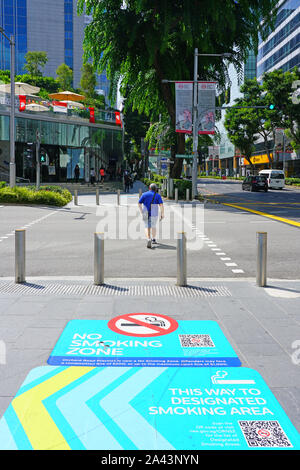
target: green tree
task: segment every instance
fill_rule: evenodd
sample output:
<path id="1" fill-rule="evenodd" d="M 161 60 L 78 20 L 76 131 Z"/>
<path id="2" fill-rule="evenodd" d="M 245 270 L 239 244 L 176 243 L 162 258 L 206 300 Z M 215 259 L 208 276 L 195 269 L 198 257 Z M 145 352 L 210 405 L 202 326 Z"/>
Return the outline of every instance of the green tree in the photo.
<path id="1" fill-rule="evenodd" d="M 258 138 L 257 131 L 256 122 L 251 119 L 253 112 L 245 108 L 243 109 L 237 108 L 233 106 L 226 111 L 224 125 L 228 133 L 228 136 L 230 140 L 240 151 L 249 163 L 252 170 L 255 168 L 251 160 L 251 156 L 255 148 L 255 143 Z M 236 105 L 237 106 L 247 106 L 247 102 L 241 99 L 240 99 Z"/>
<path id="2" fill-rule="evenodd" d="M 68 90 L 72 88 L 73 78 L 73 70 L 68 66 L 64 63 L 63 62 L 56 70 L 57 80 L 59 84 L 62 91 Z"/>
<path id="3" fill-rule="evenodd" d="M 263 88 L 267 94 L 268 102 L 274 104 L 276 111 L 273 116 L 273 122 L 274 126 L 286 129 L 286 134 L 291 139 L 291 143 L 295 151 L 300 150 L 300 97 L 296 94 L 296 90 L 300 88 L 300 70 L 296 68 L 291 71 L 285 72 L 281 70 L 277 70 L 264 74 L 263 79 Z"/>
<path id="4" fill-rule="evenodd" d="M 43 51 L 30 51 L 26 53 L 25 58 L 26 62 L 24 66 L 24 69 L 28 71 L 28 73 L 32 76 L 42 76 L 42 72 L 41 72 L 40 68 L 43 68 L 46 64 L 48 60 L 47 53 Z"/>
<path id="5" fill-rule="evenodd" d="M 84 63 L 81 69 L 82 74 L 81 77 L 80 83 L 80 87 L 82 91 L 85 95 L 86 96 L 90 98 L 94 98 L 95 96 L 95 89 L 97 82 L 95 72 L 92 64 L 87 62 L 88 63 Z"/>
<path id="6" fill-rule="evenodd" d="M 90 57 L 99 67 L 99 71 L 106 70 L 113 86 L 120 80 L 122 94 L 130 85 L 130 90 L 126 104 L 127 109 L 131 107 L 147 115 L 153 121 L 158 120 L 159 114 L 169 114 L 171 126 L 175 126 L 174 84 L 162 83 L 162 79 L 177 80 L 191 80 L 193 76 L 193 55 L 195 46 L 201 48 L 201 53 L 232 53 L 232 61 L 239 69 L 244 61 L 248 50 L 257 46 L 257 30 L 263 37 L 275 18 L 277 0 L 251 0 L 245 1 L 223 0 L 176 0 L 172 2 L 157 0 L 134 0 L 125 2 L 113 0 L 79 0 L 78 12 L 93 15 L 93 21 L 86 27 L 84 44 L 86 60 Z M 204 79 L 215 79 L 221 87 L 225 86 L 227 75 L 227 65 L 218 57 L 201 57 L 199 68 L 199 76 Z M 184 153 L 185 139 L 183 134 L 177 134 L 176 147 L 173 152 Z M 174 176 L 179 175 L 181 171 L 182 159 L 177 159 L 174 168 Z M 261 23 L 262 17 L 267 19 Z"/>

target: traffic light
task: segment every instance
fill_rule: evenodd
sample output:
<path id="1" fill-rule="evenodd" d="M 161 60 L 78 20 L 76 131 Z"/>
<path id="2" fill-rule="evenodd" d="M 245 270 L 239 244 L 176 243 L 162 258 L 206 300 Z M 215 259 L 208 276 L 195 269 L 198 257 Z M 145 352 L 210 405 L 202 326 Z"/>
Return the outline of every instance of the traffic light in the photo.
<path id="1" fill-rule="evenodd" d="M 46 163 L 46 156 L 43 154 L 41 154 L 40 157 L 40 163 L 42 164 Z"/>
<path id="2" fill-rule="evenodd" d="M 274 110 L 275 108 L 275 104 L 270 104 L 269 107 L 270 110 Z"/>

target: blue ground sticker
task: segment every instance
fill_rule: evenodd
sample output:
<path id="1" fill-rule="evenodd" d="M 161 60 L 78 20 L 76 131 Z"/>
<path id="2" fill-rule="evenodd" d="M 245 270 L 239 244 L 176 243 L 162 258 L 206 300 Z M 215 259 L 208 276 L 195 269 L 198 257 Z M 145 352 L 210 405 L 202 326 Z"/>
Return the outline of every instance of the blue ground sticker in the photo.
<path id="1" fill-rule="evenodd" d="M 213 321 L 177 321 L 169 317 L 159 314 L 139 313 L 120 316 L 113 319 L 108 322 L 104 320 L 73 320 L 69 322 L 64 330 L 48 360 L 48 364 L 65 366 L 110 367 L 218 367 L 233 367 L 240 366 L 241 362 L 217 323 Z"/>
<path id="2" fill-rule="evenodd" d="M 257 371 L 246 368 L 228 368 L 224 369 L 208 368 L 116 368 L 58 367 L 44 366 L 32 371 L 0 421 L 0 449 L 83 450 L 184 450 L 227 449 L 231 450 L 250 449 L 300 449 L 300 438 L 299 434 Z"/>

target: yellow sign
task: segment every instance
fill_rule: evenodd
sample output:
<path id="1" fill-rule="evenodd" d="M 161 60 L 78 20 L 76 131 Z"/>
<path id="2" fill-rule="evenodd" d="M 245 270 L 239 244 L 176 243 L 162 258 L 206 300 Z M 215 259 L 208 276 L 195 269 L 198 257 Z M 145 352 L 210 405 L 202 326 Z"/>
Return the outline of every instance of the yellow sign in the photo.
<path id="1" fill-rule="evenodd" d="M 260 155 L 256 155 L 251 157 L 251 163 L 254 164 L 260 164 L 269 163 L 269 159 L 267 154 L 262 154 Z M 249 165 L 248 159 L 244 158 L 243 163 L 245 165 Z M 272 161 L 273 159 L 273 155 L 271 152 L 270 157 Z"/>

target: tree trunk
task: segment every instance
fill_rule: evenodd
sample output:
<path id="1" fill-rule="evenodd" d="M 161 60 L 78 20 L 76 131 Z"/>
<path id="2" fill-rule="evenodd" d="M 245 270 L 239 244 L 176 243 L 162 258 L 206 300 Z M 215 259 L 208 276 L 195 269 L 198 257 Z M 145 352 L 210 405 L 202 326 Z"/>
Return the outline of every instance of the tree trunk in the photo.
<path id="1" fill-rule="evenodd" d="M 176 158 L 171 173 L 171 177 L 174 178 L 180 178 L 182 172 L 183 160 L 182 158 Z M 185 152 L 185 134 L 181 133 L 178 133 L 177 138 L 177 153 L 182 154 L 186 153 Z"/>

